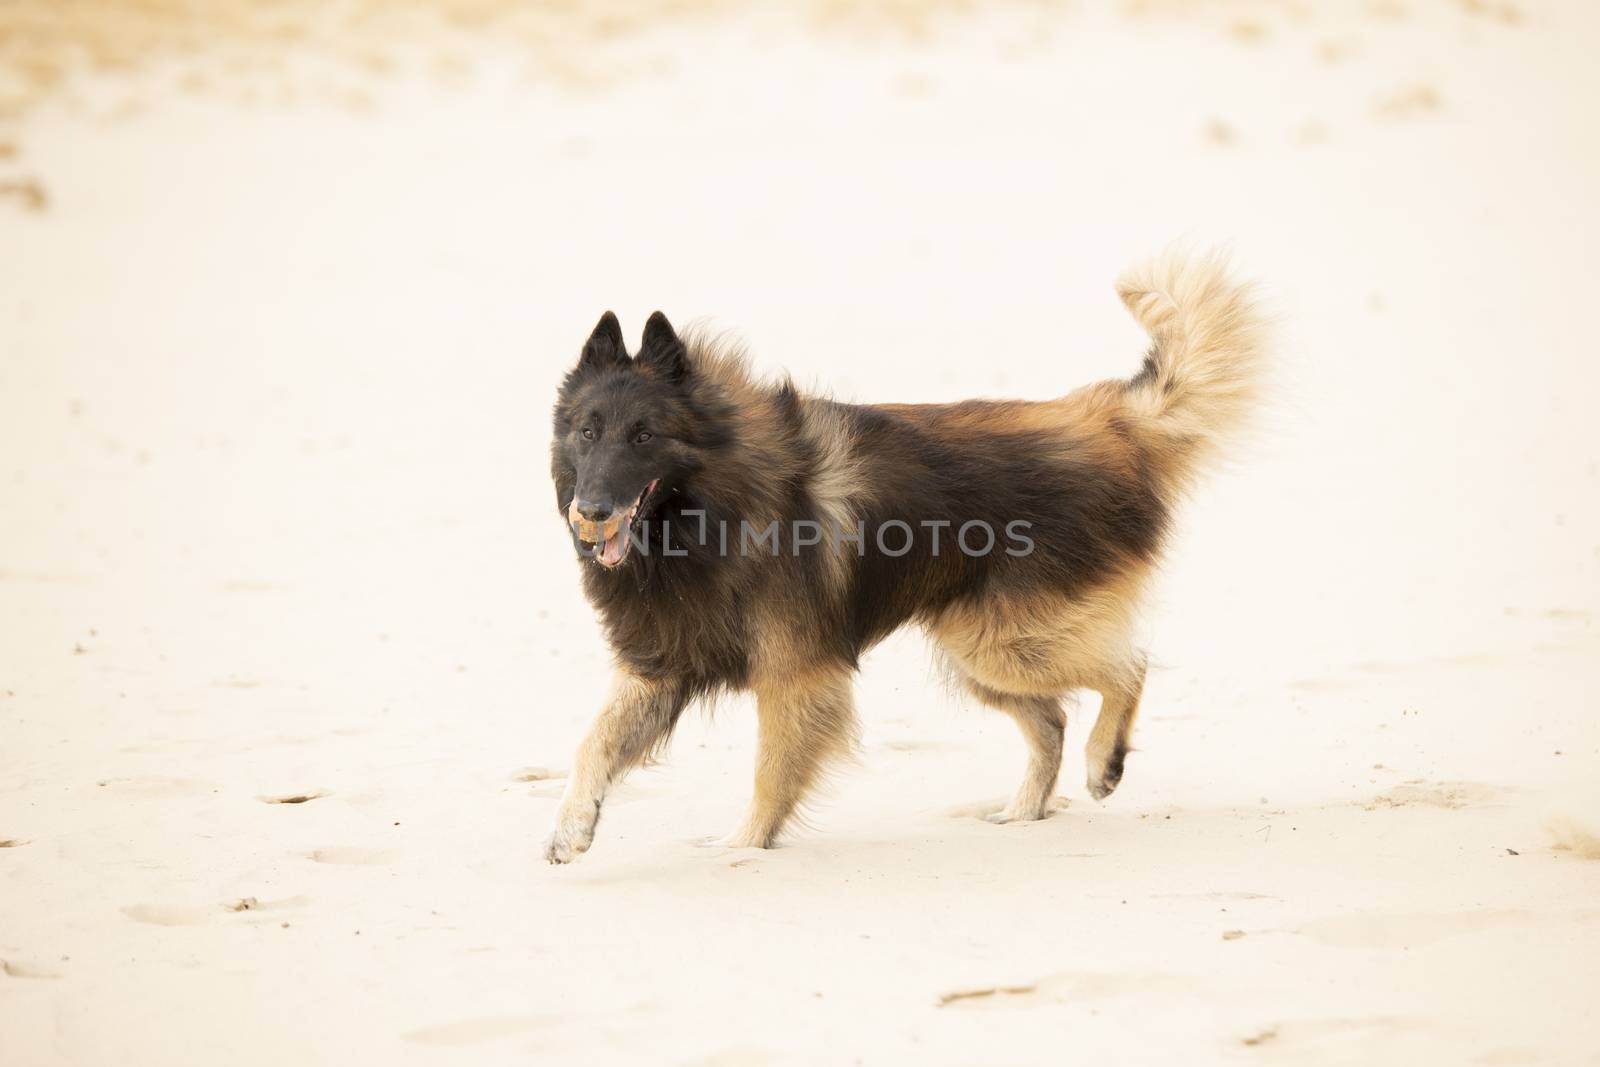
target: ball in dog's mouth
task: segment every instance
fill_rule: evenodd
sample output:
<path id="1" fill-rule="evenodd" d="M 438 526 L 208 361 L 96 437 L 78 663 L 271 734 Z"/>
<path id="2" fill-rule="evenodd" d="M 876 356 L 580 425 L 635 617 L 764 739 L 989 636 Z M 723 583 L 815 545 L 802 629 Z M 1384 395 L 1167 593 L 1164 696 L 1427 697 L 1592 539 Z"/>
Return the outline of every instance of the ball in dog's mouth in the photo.
<path id="1" fill-rule="evenodd" d="M 597 547 L 592 557 L 603 566 L 613 569 L 624 561 L 631 547 L 634 523 L 642 507 L 654 492 L 660 480 L 651 481 L 630 507 L 609 517 L 602 524 L 578 516 L 575 498 L 569 509 L 568 517 L 580 541 L 586 545 Z"/>

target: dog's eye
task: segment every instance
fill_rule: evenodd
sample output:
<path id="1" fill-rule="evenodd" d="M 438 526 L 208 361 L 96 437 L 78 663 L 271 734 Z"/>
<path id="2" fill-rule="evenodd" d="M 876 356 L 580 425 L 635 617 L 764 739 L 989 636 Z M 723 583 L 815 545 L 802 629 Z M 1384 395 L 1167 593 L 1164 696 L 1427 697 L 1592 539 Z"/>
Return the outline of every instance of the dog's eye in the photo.
<path id="1" fill-rule="evenodd" d="M 596 436 L 595 431 L 590 427 L 585 427 L 580 430 L 580 436 L 586 440 L 593 441 Z"/>
<path id="2" fill-rule="evenodd" d="M 647 431 L 641 431 L 635 435 L 634 444 L 643 444 L 649 442 L 654 435 Z"/>

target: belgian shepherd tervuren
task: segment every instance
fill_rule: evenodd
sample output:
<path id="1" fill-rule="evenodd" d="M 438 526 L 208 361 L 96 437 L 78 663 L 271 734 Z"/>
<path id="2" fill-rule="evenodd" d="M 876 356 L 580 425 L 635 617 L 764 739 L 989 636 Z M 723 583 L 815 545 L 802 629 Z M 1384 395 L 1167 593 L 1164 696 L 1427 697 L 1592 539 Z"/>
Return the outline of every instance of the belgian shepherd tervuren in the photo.
<path id="1" fill-rule="evenodd" d="M 1220 259 L 1169 256 L 1123 277 L 1118 293 L 1154 341 L 1141 370 L 1129 380 L 1098 383 L 1049 401 L 975 400 L 951 404 L 845 404 L 753 378 L 739 353 L 694 335 L 681 339 L 659 311 L 648 318 L 639 352 L 630 358 L 616 316 L 603 315 L 560 391 L 554 414 L 552 470 L 559 510 L 572 529 L 587 595 L 600 614 L 617 664 L 612 689 L 578 753 L 545 852 L 550 863 L 565 863 L 589 849 L 608 787 L 664 745 L 688 702 L 719 691 L 753 690 L 760 724 L 753 805 L 726 845 L 769 847 L 829 760 L 851 750 L 857 731 L 850 681 L 862 652 L 904 624 L 920 625 L 943 653 L 958 683 L 977 700 L 1015 718 L 1031 750 L 1026 778 L 996 821 L 1041 819 L 1048 813 L 1062 758 L 1065 693 L 1096 690 L 1103 701 L 1087 745 L 1089 793 L 1104 799 L 1119 783 L 1145 675 L 1145 658 L 1131 636 L 1134 611 L 1162 548 L 1176 503 L 1227 433 L 1241 422 L 1256 394 L 1263 325 L 1248 288 L 1232 280 Z"/>

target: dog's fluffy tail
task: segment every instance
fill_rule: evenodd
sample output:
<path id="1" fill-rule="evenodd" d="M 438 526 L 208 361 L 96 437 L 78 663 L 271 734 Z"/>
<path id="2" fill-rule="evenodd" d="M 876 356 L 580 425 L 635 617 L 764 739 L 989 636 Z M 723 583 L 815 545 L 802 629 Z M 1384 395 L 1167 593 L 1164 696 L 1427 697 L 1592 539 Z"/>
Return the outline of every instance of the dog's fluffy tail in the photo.
<path id="1" fill-rule="evenodd" d="M 1263 354 L 1267 322 L 1249 285 L 1234 279 L 1225 257 L 1218 253 L 1196 256 L 1171 253 L 1126 273 L 1117 284 L 1119 296 L 1154 342 L 1141 372 L 1126 384 L 1125 402 L 1138 422 L 1161 480 L 1173 491 L 1181 492 L 1220 454 L 1222 446 L 1243 428 L 1262 390 Z"/>

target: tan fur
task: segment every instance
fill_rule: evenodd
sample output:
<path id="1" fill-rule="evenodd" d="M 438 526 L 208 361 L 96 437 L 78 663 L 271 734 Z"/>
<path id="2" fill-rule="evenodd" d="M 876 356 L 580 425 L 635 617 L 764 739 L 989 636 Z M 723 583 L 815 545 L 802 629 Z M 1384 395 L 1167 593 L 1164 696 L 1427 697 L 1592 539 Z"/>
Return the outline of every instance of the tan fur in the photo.
<path id="1" fill-rule="evenodd" d="M 1262 381 L 1267 324 L 1251 286 L 1234 280 L 1221 253 L 1191 257 L 1171 253 L 1123 275 L 1117 286 L 1119 296 L 1154 341 L 1155 376 L 1126 390 L 1126 410 L 1138 419 L 1137 432 L 1148 443 L 1169 490 L 1179 493 L 1189 488 L 1195 476 L 1217 457 L 1219 446 L 1241 429 L 1255 406 Z"/>
<path id="2" fill-rule="evenodd" d="M 1053 401 L 968 405 L 943 421 L 979 433 L 1007 425 L 1022 429 L 1057 429 L 1090 446 L 1100 462 L 1113 469 L 1131 469 L 1138 446 L 1169 494 L 1181 494 L 1227 436 L 1243 424 L 1259 389 L 1265 326 L 1248 286 L 1232 281 L 1222 256 L 1187 258 L 1171 254 L 1125 275 L 1117 284 L 1120 297 L 1153 338 L 1153 373 L 1134 383 L 1100 382 Z M 1040 793 L 1045 778 L 1053 785 L 1060 754 L 1051 700 L 1072 689 L 1089 688 L 1102 694 L 1101 708 L 1087 746 L 1089 792 L 1099 799 L 1116 785 L 1143 689 L 1145 659 L 1134 643 L 1133 623 L 1151 567 L 1132 559 L 1121 574 L 1084 597 L 992 597 L 948 609 L 927 626 L 969 692 L 1018 719 L 1034 758 L 1018 798 L 997 818 L 1043 818 L 1048 798 Z M 1118 423 L 1130 423 L 1134 434 L 1119 432 Z"/>
<path id="3" fill-rule="evenodd" d="M 1127 751 L 1143 688 L 1145 673 L 1144 659 L 1140 655 L 1138 662 L 1101 679 L 1093 686 L 1101 693 L 1101 707 L 1086 747 L 1088 772 L 1087 789 L 1096 800 L 1103 799 L 1116 787 L 1120 778 L 1119 754 Z"/>
<path id="4" fill-rule="evenodd" d="M 1023 695 L 1056 695 L 1075 688 L 1089 687 L 1106 677 L 1132 674 L 1137 655 L 1132 646 L 1134 623 L 1147 568 L 1131 567 L 1111 583 L 1087 595 L 1074 598 L 1045 593 L 988 597 L 951 606 L 929 623 L 930 634 L 966 676 L 1000 692 Z"/>
<path id="5" fill-rule="evenodd" d="M 849 670 L 838 668 L 763 673 L 755 682 L 759 727 L 754 796 L 746 821 L 722 842 L 730 847 L 769 848 L 830 761 L 849 754 L 856 745 L 859 731 L 854 710 Z"/>
<path id="6" fill-rule="evenodd" d="M 827 403 L 809 399 L 802 407 L 803 436 L 815 451 L 815 465 L 811 472 L 809 488 L 820 512 L 819 519 L 824 525 L 824 558 L 828 561 L 831 581 L 835 588 L 842 588 L 847 577 L 850 560 L 849 550 L 832 552 L 831 540 L 834 531 L 841 531 L 841 536 L 856 529 L 855 497 L 866 487 L 865 466 L 855 449 L 842 419 Z"/>
<path id="7" fill-rule="evenodd" d="M 1049 812 L 1059 775 L 1066 719 L 1060 696 L 1022 696 L 1001 692 L 985 686 L 968 676 L 962 679 L 968 692 L 985 704 L 1009 715 L 1015 720 L 1029 746 L 1030 754 L 1028 769 L 1012 801 L 1001 811 L 987 817 L 992 822 L 1032 821 L 1044 818 Z"/>
<path id="8" fill-rule="evenodd" d="M 590 848 L 604 797 L 613 782 L 650 755 L 656 740 L 663 734 L 662 719 L 674 714 L 669 694 L 660 683 L 619 669 L 613 678 L 612 687 L 603 708 L 591 726 L 577 753 L 545 852 L 551 862 L 569 862 Z"/>
<path id="9" fill-rule="evenodd" d="M 1046 775 L 1052 791 L 1060 762 L 1060 741 L 1055 739 L 1052 764 L 1049 745 L 1040 745 L 1040 727 L 1024 717 L 1050 717 L 1047 704 L 1076 689 L 1094 689 L 1102 694 L 1102 707 L 1087 750 L 1089 790 L 1099 797 L 1120 747 L 1125 752 L 1143 683 L 1144 657 L 1135 644 L 1134 623 L 1150 568 L 1135 564 L 1097 591 L 1075 598 L 1039 593 L 1027 598 L 993 597 L 947 609 L 926 626 L 963 685 L 984 702 L 1018 718 L 1035 760 L 1017 800 L 997 817 L 1004 821 L 1045 817 L 1049 794 L 1039 795 L 1040 783 Z"/>

